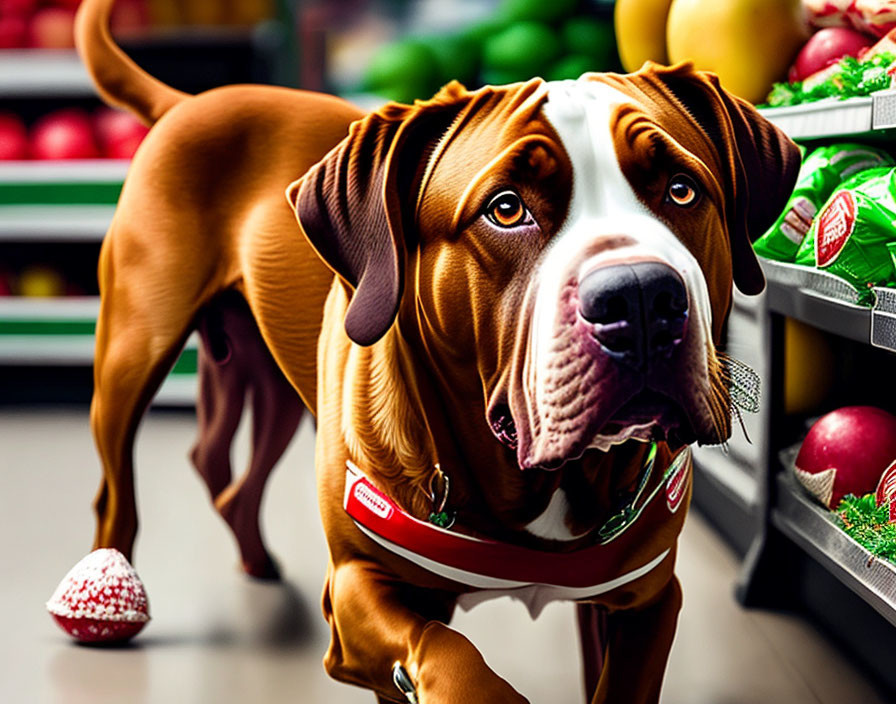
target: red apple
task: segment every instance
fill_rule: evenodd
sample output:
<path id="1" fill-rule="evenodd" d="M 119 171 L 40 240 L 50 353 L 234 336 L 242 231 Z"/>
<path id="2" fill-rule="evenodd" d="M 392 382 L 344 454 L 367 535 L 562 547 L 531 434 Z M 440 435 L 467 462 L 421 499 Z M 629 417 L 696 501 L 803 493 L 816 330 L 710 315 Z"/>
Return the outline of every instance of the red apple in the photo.
<path id="1" fill-rule="evenodd" d="M 81 4 L 81 0 L 50 0 L 49 4 L 55 5 L 55 6 L 67 8 L 73 10 L 77 10 L 78 6 Z M 21 0 L 26 1 L 28 0 Z"/>
<path id="2" fill-rule="evenodd" d="M 0 160 L 18 160 L 27 159 L 29 154 L 29 147 L 27 131 L 24 123 L 17 114 L 6 112 L 0 112 Z"/>
<path id="3" fill-rule="evenodd" d="M 838 409 L 824 416 L 814 424 L 805 438 L 795 462 L 796 477 L 816 498 L 829 508 L 835 508 L 846 494 L 862 495 L 875 491 L 883 473 L 896 457 L 896 416 L 876 407 L 866 406 L 853 406 Z"/>
<path id="4" fill-rule="evenodd" d="M 0 14 L 0 49 L 13 49 L 26 47 L 28 43 L 28 23 L 24 17 L 13 15 L 6 15 Z"/>
<path id="5" fill-rule="evenodd" d="M 149 25 L 149 10 L 144 0 L 118 0 L 114 5 L 110 21 L 113 34 L 120 36 L 124 36 L 138 34 Z"/>
<path id="6" fill-rule="evenodd" d="M 29 28 L 31 46 L 36 48 L 55 49 L 67 49 L 74 48 L 74 30 L 75 10 L 59 7 L 46 7 L 37 11 L 32 17 Z"/>
<path id="7" fill-rule="evenodd" d="M 109 108 L 102 108 L 95 114 L 95 132 L 103 155 L 108 158 L 121 159 L 127 159 L 131 158 L 149 130 L 133 116 L 129 113 Z"/>
<path id="8" fill-rule="evenodd" d="M 834 63 L 845 56 L 857 57 L 859 53 L 872 45 L 875 40 L 867 35 L 847 27 L 826 27 L 815 33 L 802 48 L 798 54 L 788 74 L 788 81 L 793 82 L 800 81 Z"/>
<path id="9" fill-rule="evenodd" d="M 89 159 L 98 157 L 99 153 L 94 140 L 91 121 L 87 113 L 80 109 L 73 108 L 57 111 L 46 116 L 37 122 L 31 130 L 31 148 L 33 157 L 37 159 Z"/>
<path id="10" fill-rule="evenodd" d="M 15 16 L 25 18 L 31 15 L 38 4 L 39 0 L 0 0 L 0 16 L 4 17 Z"/>

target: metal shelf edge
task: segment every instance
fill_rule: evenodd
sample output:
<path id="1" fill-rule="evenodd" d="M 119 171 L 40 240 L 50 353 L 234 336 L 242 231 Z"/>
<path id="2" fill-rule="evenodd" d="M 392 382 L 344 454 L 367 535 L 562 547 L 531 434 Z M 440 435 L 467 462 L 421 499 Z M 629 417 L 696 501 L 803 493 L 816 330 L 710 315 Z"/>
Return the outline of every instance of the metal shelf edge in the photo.
<path id="1" fill-rule="evenodd" d="M 778 499 L 772 513 L 772 523 L 840 581 L 861 597 L 892 624 L 896 627 L 896 566 L 875 557 L 848 536 L 829 520 L 825 511 L 814 505 L 802 495 L 801 490 L 787 472 L 781 472 L 777 479 Z"/>

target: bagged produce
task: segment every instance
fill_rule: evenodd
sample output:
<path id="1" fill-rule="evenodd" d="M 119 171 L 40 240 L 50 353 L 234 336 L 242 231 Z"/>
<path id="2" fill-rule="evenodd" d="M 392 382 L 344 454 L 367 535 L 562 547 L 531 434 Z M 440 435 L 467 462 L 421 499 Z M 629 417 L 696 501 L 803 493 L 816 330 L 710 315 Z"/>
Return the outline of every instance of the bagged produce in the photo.
<path id="1" fill-rule="evenodd" d="M 797 264 L 816 267 L 842 277 L 858 290 L 860 301 L 871 305 L 873 301 L 872 286 L 896 286 L 896 270 L 888 245 L 896 240 L 896 169 L 883 167 L 863 171 L 843 183 L 822 207 L 797 252 L 795 260 Z"/>
<path id="2" fill-rule="evenodd" d="M 793 261 L 819 209 L 843 182 L 856 174 L 871 168 L 896 165 L 896 161 L 887 153 L 873 147 L 850 143 L 838 143 L 815 149 L 805 157 L 792 195 L 781 215 L 771 227 L 754 245 L 756 251 L 760 256 L 781 261 Z"/>
<path id="3" fill-rule="evenodd" d="M 881 37 L 896 26 L 896 0 L 803 0 L 803 4 L 806 9 L 809 22 L 816 27 L 849 26 L 873 36 Z"/>

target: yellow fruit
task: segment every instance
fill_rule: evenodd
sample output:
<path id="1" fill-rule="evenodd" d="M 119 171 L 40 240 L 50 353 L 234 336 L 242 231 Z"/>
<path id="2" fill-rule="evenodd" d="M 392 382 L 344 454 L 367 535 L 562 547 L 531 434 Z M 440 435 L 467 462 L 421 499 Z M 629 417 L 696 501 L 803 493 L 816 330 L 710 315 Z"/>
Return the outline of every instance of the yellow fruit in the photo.
<path id="1" fill-rule="evenodd" d="M 824 333 L 798 320 L 785 318 L 784 345 L 784 405 L 786 414 L 805 414 L 817 410 L 826 399 L 833 384 L 835 373 L 835 362 L 834 353 Z"/>
<path id="2" fill-rule="evenodd" d="M 723 86 L 731 92 L 753 103 L 764 102 L 773 82 L 785 80 L 788 69 L 799 50 L 809 38 L 809 29 L 805 21 L 800 0 L 673 0 L 667 21 L 667 46 L 670 62 L 693 60 L 696 68 L 717 73 Z"/>
<path id="3" fill-rule="evenodd" d="M 27 268 L 19 275 L 18 294 L 25 297 L 58 297 L 64 295 L 65 289 L 65 282 L 59 273 L 47 267 L 35 265 Z"/>
<path id="4" fill-rule="evenodd" d="M 668 62 L 666 47 L 666 29 L 667 17 L 672 0 L 617 0 L 614 13 L 614 20 L 619 57 L 626 71 L 638 71 L 647 59 L 663 64 Z M 730 0 L 718 0 L 725 3 Z"/>

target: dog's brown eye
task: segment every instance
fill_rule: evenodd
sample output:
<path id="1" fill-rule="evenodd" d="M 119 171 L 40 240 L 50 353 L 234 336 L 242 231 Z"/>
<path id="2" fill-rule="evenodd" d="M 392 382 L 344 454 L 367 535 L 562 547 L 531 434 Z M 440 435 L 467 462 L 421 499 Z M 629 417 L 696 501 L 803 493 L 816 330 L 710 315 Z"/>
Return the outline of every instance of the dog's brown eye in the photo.
<path id="1" fill-rule="evenodd" d="M 673 203 L 681 207 L 687 207 L 692 205 L 698 200 L 700 193 L 697 185 L 691 177 L 683 174 L 680 174 L 673 177 L 668 188 L 668 199 Z"/>
<path id="2" fill-rule="evenodd" d="M 493 198 L 489 203 L 486 210 L 486 216 L 495 224 L 503 228 L 512 228 L 525 223 L 528 215 L 528 211 L 519 196 L 514 191 L 504 191 Z"/>

